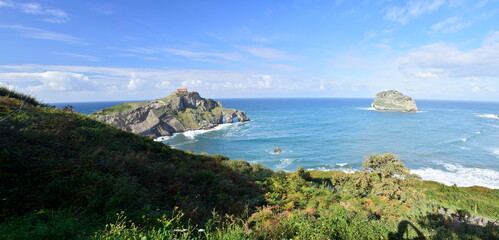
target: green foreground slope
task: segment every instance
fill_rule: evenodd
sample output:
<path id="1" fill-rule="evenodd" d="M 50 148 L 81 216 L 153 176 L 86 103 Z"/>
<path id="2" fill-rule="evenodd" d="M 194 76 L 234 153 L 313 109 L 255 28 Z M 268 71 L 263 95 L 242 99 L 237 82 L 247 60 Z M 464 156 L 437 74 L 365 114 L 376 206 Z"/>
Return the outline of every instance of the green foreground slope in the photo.
<path id="1" fill-rule="evenodd" d="M 168 146 L 96 121 L 80 114 L 46 107 L 39 102 L 23 103 L 25 96 L 6 91 L 0 98 L 0 239 L 246 239 L 499 239 L 498 226 L 481 226 L 465 221 L 471 215 L 499 219 L 499 191 L 480 187 L 460 188 L 414 179 L 396 156 L 389 154 L 371 156 L 364 164 L 365 170 L 351 174 L 340 172 L 308 172 L 301 169 L 295 173 L 273 172 L 261 166 L 240 160 L 230 160 L 222 156 L 198 155 L 174 149 Z M 459 212 L 453 216 L 437 212 L 442 206 Z"/>
<path id="2" fill-rule="evenodd" d="M 73 112 L 26 104 L 18 111 L 22 103 L 21 99 L 0 96 L 0 182 L 2 186 L 0 190 L 0 219 L 18 223 L 13 229 L 8 229 L 5 224 L 1 230 L 10 231 L 27 224 L 49 224 L 52 217 L 63 214 L 68 217 L 87 218 L 76 221 L 74 228 L 89 224 L 83 227 L 102 227 L 107 223 L 113 221 L 117 212 L 124 211 L 138 220 L 144 215 L 155 217 L 172 212 L 177 207 L 183 210 L 192 223 L 204 222 L 214 209 L 223 214 L 241 214 L 246 206 L 250 207 L 263 201 L 262 190 L 255 182 L 270 174 L 270 170 L 261 166 L 229 160 L 222 156 L 197 155 L 173 149 L 168 146 L 138 135 L 126 132 Z M 71 235 L 79 233 L 69 229 L 67 233 Z M 20 228 L 20 232 L 40 229 L 26 229 Z M 21 222 L 27 217 L 32 219 L 27 222 Z M 88 230 L 79 229 L 89 235 Z M 234 168 L 235 164 L 243 167 Z"/>

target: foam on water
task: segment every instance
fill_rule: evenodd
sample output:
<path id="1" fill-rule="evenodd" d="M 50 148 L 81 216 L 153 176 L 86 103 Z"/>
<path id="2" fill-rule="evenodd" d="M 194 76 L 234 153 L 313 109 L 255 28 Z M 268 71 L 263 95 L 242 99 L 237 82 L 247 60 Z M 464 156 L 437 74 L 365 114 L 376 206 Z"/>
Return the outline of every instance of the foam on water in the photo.
<path id="1" fill-rule="evenodd" d="M 372 107 L 357 107 L 354 109 L 363 110 L 375 111 L 376 110 Z"/>
<path id="2" fill-rule="evenodd" d="M 161 142 L 165 141 L 171 138 L 171 136 L 162 136 L 160 137 L 159 137 L 155 139 L 154 140 L 154 141 Z"/>
<path id="3" fill-rule="evenodd" d="M 188 138 L 193 139 L 198 135 L 200 135 L 214 130 L 215 129 L 212 129 L 208 130 L 196 130 L 188 131 L 180 133 L 178 134 L 181 134 Z"/>
<path id="4" fill-rule="evenodd" d="M 476 131 L 473 135 L 468 135 L 470 136 L 465 138 L 459 139 L 461 140 L 459 141 L 466 142 L 472 138 L 476 137 L 474 136 L 476 135 L 480 135 L 481 133 L 480 131 Z"/>
<path id="5" fill-rule="evenodd" d="M 288 153 L 292 153 L 294 151 L 287 149 L 281 149 L 281 152 L 274 152 L 274 149 L 269 149 L 265 151 L 269 153 L 269 154 L 276 155 Z"/>
<path id="6" fill-rule="evenodd" d="M 348 165 L 348 163 L 337 163 L 335 164 L 341 167 Z"/>
<path id="7" fill-rule="evenodd" d="M 275 168 L 280 170 L 285 168 L 292 164 L 295 160 L 293 159 L 281 159 L 279 164 L 276 165 Z"/>
<path id="8" fill-rule="evenodd" d="M 223 123 L 225 124 L 220 124 L 213 128 L 204 130 L 194 130 L 177 133 L 174 133 L 173 136 L 169 137 L 168 136 L 164 136 L 154 139 L 157 141 L 164 141 L 168 140 L 173 137 L 175 137 L 179 135 L 182 135 L 188 138 L 193 139 L 197 136 L 200 135 L 210 132 L 214 131 L 218 131 L 234 126 L 236 126 L 243 123 Z"/>
<path id="9" fill-rule="evenodd" d="M 479 114 L 474 116 L 485 118 L 499 119 L 499 115 L 493 114 Z"/>
<path id="10" fill-rule="evenodd" d="M 347 173 L 353 173 L 359 170 L 357 170 L 350 168 L 342 168 L 320 167 L 317 167 L 313 168 L 309 168 L 305 170 L 312 171 L 341 171 Z"/>
<path id="11" fill-rule="evenodd" d="M 499 157 L 499 148 L 495 148 L 497 149 L 492 149 L 492 154 L 496 156 L 498 159 Z"/>
<path id="12" fill-rule="evenodd" d="M 419 175 L 425 180 L 437 181 L 446 185 L 451 185 L 455 184 L 460 187 L 467 187 L 476 185 L 490 188 L 499 189 L 499 172 L 494 170 L 488 169 L 472 168 L 464 167 L 460 165 L 452 164 L 444 164 L 443 169 L 425 168 L 419 169 L 415 169 L 411 170 L 411 172 Z"/>

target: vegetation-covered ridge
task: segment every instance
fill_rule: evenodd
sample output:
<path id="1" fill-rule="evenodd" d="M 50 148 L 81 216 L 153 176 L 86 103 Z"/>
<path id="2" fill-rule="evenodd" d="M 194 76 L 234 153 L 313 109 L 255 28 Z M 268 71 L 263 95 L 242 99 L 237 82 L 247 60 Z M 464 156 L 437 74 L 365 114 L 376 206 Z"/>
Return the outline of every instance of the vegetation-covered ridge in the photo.
<path id="1" fill-rule="evenodd" d="M 222 104 L 211 99 L 204 99 L 196 92 L 176 92 L 166 97 L 152 101 L 133 103 L 125 103 L 101 110 L 89 115 L 98 120 L 120 128 L 124 130 L 151 137 L 169 136 L 177 132 L 182 132 L 190 130 L 209 129 L 226 122 L 231 123 L 236 119 L 236 121 L 244 122 L 249 120 L 245 112 L 232 109 L 222 108 Z"/>
<path id="2" fill-rule="evenodd" d="M 250 164 L 242 160 L 232 160 L 219 155 L 194 154 L 174 149 L 145 137 L 126 132 L 77 113 L 26 103 L 24 99 L 13 94 L 1 94 L 0 102 L 0 239 L 495 239 L 499 238 L 499 228 L 492 222 L 499 219 L 499 191 L 480 187 L 462 188 L 419 180 L 409 173 L 397 156 L 391 154 L 371 155 L 363 164 L 365 170 L 350 174 L 339 172 L 312 172 L 301 169 L 294 173 L 274 172 L 258 164 Z M 492 221 L 473 222 L 472 216 L 486 217 Z M 455 212 L 442 212 L 443 207 Z"/>

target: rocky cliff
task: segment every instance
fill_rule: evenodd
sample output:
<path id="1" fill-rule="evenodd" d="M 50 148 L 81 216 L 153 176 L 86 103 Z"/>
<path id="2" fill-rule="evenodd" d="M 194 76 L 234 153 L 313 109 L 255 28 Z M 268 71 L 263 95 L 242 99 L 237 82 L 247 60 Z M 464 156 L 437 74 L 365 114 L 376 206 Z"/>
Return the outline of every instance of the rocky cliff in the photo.
<path id="1" fill-rule="evenodd" d="M 154 138 L 162 136 L 169 136 L 177 132 L 182 132 L 190 130 L 209 129 L 214 127 L 222 123 L 231 123 L 235 121 L 244 122 L 250 120 L 244 111 L 222 108 L 222 104 L 211 99 L 204 99 L 196 92 L 176 92 L 164 98 L 151 101 L 135 103 L 125 103 L 92 113 L 90 116 L 98 120 L 115 126 L 127 131 Z"/>
<path id="2" fill-rule="evenodd" d="M 389 91 L 384 91 L 377 94 L 371 106 L 376 110 L 381 111 L 393 111 L 414 112 L 418 111 L 415 101 L 410 97 L 406 96 L 399 92 L 394 90 L 387 90 Z"/>

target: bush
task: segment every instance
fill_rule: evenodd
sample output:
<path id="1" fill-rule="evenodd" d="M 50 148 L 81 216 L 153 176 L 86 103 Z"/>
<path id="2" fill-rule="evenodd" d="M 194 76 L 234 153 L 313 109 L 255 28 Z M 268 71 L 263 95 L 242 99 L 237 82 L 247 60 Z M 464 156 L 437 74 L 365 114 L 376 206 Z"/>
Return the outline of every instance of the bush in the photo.
<path id="1" fill-rule="evenodd" d="M 397 156 L 391 153 L 381 154 L 382 155 L 373 154 L 366 159 L 362 164 L 365 170 L 377 175 L 381 178 L 404 177 L 410 175 L 410 170 L 404 166 L 404 165 Z"/>

